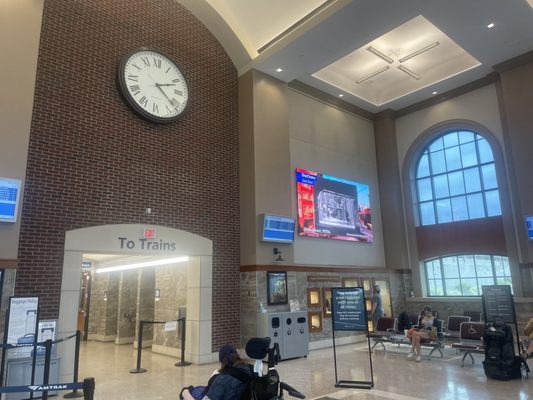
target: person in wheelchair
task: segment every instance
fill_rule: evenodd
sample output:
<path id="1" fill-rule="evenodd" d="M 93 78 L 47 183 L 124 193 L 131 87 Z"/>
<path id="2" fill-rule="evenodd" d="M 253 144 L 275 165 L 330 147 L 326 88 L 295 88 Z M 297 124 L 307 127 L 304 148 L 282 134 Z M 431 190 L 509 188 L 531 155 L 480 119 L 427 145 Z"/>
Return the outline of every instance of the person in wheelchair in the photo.
<path id="1" fill-rule="evenodd" d="M 289 385 L 280 381 L 279 375 L 274 366 L 281 360 L 279 346 L 276 342 L 271 346 L 271 337 L 250 339 L 246 345 L 246 352 L 249 357 L 256 360 L 254 366 L 244 363 L 234 348 L 227 345 L 219 350 L 219 359 L 222 365 L 221 369 L 214 374 L 206 387 L 202 386 L 184 388 L 180 394 L 180 399 L 195 400 L 283 400 L 285 390 L 290 396 L 305 399 L 304 395 Z M 268 367 L 265 374 L 263 370 L 263 360 L 267 357 Z"/>
<path id="2" fill-rule="evenodd" d="M 221 364 L 221 368 L 212 375 L 207 386 L 188 387 L 183 389 L 180 395 L 180 399 L 189 400 L 234 400 L 242 398 L 246 390 L 249 390 L 249 385 L 254 375 L 253 366 L 244 362 L 235 348 L 230 345 L 224 345 L 219 351 L 219 360 Z"/>

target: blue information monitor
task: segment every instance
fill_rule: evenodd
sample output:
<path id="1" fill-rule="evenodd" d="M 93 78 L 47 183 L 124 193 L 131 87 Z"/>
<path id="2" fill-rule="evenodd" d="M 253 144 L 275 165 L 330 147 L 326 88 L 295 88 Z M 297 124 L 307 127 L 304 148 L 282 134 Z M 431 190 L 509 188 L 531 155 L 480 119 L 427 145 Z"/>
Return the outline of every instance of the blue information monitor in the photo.
<path id="1" fill-rule="evenodd" d="M 273 215 L 265 214 L 264 216 L 262 236 L 262 241 L 269 242 L 288 243 L 292 243 L 294 240 L 295 220 L 293 218 Z"/>
<path id="2" fill-rule="evenodd" d="M 332 312 L 333 330 L 338 331 L 357 331 L 368 332 L 365 304 L 364 291 L 363 287 L 347 287 L 345 288 L 332 288 Z"/>
<path id="3" fill-rule="evenodd" d="M 526 226 L 529 240 L 533 240 L 533 216 L 527 216 L 526 219 Z"/>
<path id="4" fill-rule="evenodd" d="M 20 193 L 21 181 L 17 180 L 4 178 L 0 178 L 0 222 L 16 222 Z"/>

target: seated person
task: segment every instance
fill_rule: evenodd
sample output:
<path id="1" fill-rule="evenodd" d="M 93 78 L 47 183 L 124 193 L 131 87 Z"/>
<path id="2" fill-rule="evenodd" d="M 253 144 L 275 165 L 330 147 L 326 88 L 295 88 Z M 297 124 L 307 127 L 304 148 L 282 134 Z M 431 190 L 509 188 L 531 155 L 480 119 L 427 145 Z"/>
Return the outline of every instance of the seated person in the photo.
<path id="1" fill-rule="evenodd" d="M 230 345 L 225 345 L 219 351 L 219 360 L 221 363 L 221 367 L 212 377 L 209 381 L 208 386 L 203 389 L 200 397 L 195 393 L 197 388 L 190 387 L 181 391 L 180 398 L 187 400 L 194 400 L 199 398 L 203 400 L 234 400 L 240 398 L 247 386 L 247 382 L 251 380 L 253 376 L 253 366 L 244 362 L 234 347 Z"/>
<path id="2" fill-rule="evenodd" d="M 430 307 L 426 306 L 422 312 L 421 317 L 419 321 L 419 326 L 416 328 L 411 328 L 407 333 L 407 338 L 411 341 L 412 345 L 409 353 L 408 354 L 408 358 L 411 358 L 416 355 L 415 360 L 420 363 L 421 359 L 421 339 L 435 339 L 432 336 L 432 331 L 434 319 L 432 312 Z"/>
<path id="3" fill-rule="evenodd" d="M 523 332 L 524 334 L 528 336 L 528 346 L 527 351 L 528 357 L 533 357 L 533 318 L 530 318 Z"/>

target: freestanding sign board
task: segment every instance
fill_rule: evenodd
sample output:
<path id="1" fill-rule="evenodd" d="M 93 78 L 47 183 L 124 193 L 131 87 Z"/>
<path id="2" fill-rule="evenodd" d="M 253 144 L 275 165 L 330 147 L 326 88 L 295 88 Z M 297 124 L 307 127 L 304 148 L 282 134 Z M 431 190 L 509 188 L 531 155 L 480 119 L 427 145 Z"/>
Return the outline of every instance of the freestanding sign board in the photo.
<path id="1" fill-rule="evenodd" d="M 332 312 L 333 329 L 337 331 L 358 331 L 367 332 L 368 329 L 366 315 L 364 294 L 362 288 L 332 288 L 332 301 L 333 305 Z"/>
<path id="2" fill-rule="evenodd" d="M 514 301 L 510 285 L 482 285 L 482 302 L 484 318 L 487 323 L 491 323 L 498 320 L 510 324 L 514 324 L 517 344 L 520 350 L 520 340 L 518 328 L 516 321 L 516 314 L 514 305 Z"/>
<path id="3" fill-rule="evenodd" d="M 38 305 L 38 297 L 10 297 L 9 318 L 7 328 L 7 344 L 31 344 L 35 342 L 35 336 L 37 329 L 38 315 L 37 317 Z M 28 357 L 32 351 L 32 347 L 22 347 L 13 349 L 10 353 L 10 357 L 16 358 L 21 357 Z"/>
<path id="4" fill-rule="evenodd" d="M 10 345 L 16 345 L 9 354 L 10 358 L 27 357 L 31 355 L 33 349 L 32 375 L 31 382 L 33 386 L 35 376 L 36 346 L 37 329 L 39 317 L 39 297 L 20 297 L 12 296 L 6 316 L 6 324 L 4 330 L 4 343 Z M 0 387 L 3 383 L 4 370 L 6 354 L 6 348 L 3 347 L 0 366 Z"/>
<path id="5" fill-rule="evenodd" d="M 343 288 L 331 288 L 332 298 L 332 323 L 333 345 L 335 369 L 335 387 L 341 387 L 370 389 L 374 386 L 372 362 L 370 344 L 370 340 L 368 336 L 368 327 L 365 303 L 364 289 L 361 287 L 347 287 Z M 367 336 L 371 377 L 371 381 L 360 381 L 338 380 L 337 373 L 335 331 L 346 331 L 365 332 Z"/>
<path id="6" fill-rule="evenodd" d="M 493 322 L 497 319 L 504 320 L 502 322 L 514 324 L 516 323 L 516 319 L 514 311 L 514 303 L 510 285 L 482 285 L 482 294 L 485 322 Z"/>

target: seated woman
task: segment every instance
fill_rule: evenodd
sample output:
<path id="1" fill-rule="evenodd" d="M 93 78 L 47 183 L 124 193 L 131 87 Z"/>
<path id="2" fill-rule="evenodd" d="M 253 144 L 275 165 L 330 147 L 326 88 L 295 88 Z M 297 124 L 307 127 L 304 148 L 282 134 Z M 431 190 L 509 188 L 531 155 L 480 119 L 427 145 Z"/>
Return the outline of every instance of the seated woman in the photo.
<path id="1" fill-rule="evenodd" d="M 422 312 L 418 328 L 411 328 L 407 333 L 407 337 L 411 342 L 412 345 L 407 357 L 411 358 L 416 355 L 415 360 L 420 363 L 421 359 L 421 339 L 432 339 L 431 334 L 433 326 L 434 318 L 430 307 L 426 306 Z"/>
<path id="2" fill-rule="evenodd" d="M 234 400 L 239 398 L 244 392 L 253 376 L 253 366 L 244 362 L 234 347 L 230 345 L 224 345 L 219 352 L 219 360 L 221 363 L 221 367 L 212 377 L 209 381 L 208 385 L 199 391 L 192 387 L 186 388 L 180 393 L 180 399 L 191 400 L 195 400 L 199 399 L 206 400 Z"/>

